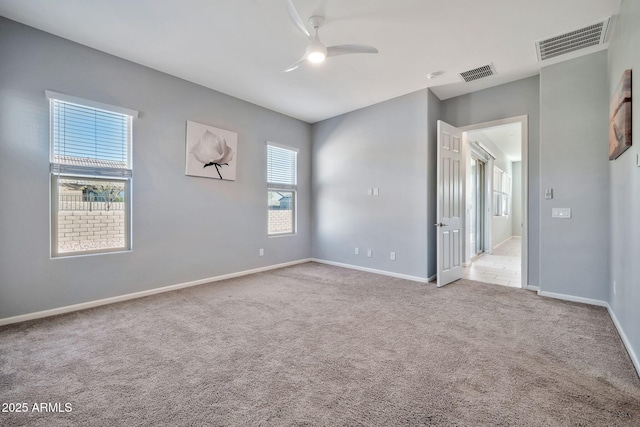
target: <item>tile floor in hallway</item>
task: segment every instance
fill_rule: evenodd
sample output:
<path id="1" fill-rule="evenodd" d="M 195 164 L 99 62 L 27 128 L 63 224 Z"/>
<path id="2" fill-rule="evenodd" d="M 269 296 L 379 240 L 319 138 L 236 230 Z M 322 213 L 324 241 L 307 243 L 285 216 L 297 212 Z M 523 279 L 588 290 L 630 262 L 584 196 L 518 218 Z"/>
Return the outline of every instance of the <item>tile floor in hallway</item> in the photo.
<path id="1" fill-rule="evenodd" d="M 463 278 L 477 281 L 514 287 L 521 287 L 521 238 L 517 237 L 513 237 L 493 250 L 493 254 L 484 254 L 475 259 L 470 266 L 463 269 Z"/>

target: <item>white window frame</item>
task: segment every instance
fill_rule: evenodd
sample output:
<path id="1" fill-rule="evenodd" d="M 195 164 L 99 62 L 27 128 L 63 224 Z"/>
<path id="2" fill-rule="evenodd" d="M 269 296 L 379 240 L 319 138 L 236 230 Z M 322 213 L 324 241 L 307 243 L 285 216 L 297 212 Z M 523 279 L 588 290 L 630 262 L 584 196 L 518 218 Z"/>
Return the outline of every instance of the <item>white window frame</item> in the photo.
<path id="1" fill-rule="evenodd" d="M 101 254 L 131 251 L 132 243 L 132 138 L 133 118 L 137 118 L 139 114 L 137 111 L 81 98 L 52 91 L 46 90 L 45 95 L 50 101 L 50 207 L 51 226 L 50 241 L 52 258 L 72 257 L 95 254 Z M 119 247 L 91 250 L 59 253 L 58 230 L 59 198 L 59 183 L 60 179 L 79 179 L 85 181 L 124 181 L 124 207 L 125 241 L 124 247 Z M 127 128 L 126 167 L 102 167 L 97 164 L 91 165 L 70 164 L 58 161 L 55 155 L 54 147 L 56 123 L 53 105 L 56 101 L 96 110 L 101 110 L 126 116 Z"/>
<path id="2" fill-rule="evenodd" d="M 269 232 L 269 208 L 267 205 L 267 233 L 268 237 L 279 237 L 296 235 L 297 231 L 297 176 L 298 172 L 297 161 L 297 156 L 300 149 L 293 147 L 268 141 L 266 142 L 266 156 L 267 160 L 266 164 L 267 174 L 267 198 L 269 197 L 269 193 L 279 191 L 292 193 L 291 207 L 292 213 L 292 230 L 284 232 Z M 279 149 L 289 150 L 294 155 L 295 169 L 292 182 L 285 183 L 279 182 L 270 182 L 269 177 L 269 166 L 268 162 L 269 154 L 269 147 L 273 147 Z"/>

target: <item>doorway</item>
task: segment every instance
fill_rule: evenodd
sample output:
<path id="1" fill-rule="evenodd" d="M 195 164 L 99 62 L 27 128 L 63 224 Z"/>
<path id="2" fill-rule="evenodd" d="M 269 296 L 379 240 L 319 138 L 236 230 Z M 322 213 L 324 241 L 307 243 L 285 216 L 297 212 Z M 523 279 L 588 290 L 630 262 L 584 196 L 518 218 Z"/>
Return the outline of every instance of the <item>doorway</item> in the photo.
<path id="1" fill-rule="evenodd" d="M 465 245 L 463 277 L 473 280 L 509 286 L 527 288 L 527 204 L 528 185 L 527 178 L 527 116 L 520 116 L 462 127 L 466 162 L 467 177 L 464 181 L 466 188 L 466 240 Z"/>

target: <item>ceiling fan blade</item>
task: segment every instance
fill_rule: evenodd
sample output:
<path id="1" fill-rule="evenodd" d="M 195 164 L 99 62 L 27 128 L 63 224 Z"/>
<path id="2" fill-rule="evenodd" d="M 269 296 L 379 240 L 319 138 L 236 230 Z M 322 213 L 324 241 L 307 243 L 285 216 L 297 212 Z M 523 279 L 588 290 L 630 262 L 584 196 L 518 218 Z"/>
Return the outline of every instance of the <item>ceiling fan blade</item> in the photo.
<path id="1" fill-rule="evenodd" d="M 291 20 L 297 28 L 311 40 L 313 40 L 311 35 L 305 26 L 293 4 L 292 0 L 287 0 L 287 7 L 289 16 Z"/>
<path id="2" fill-rule="evenodd" d="M 296 62 L 286 69 L 282 71 L 284 72 L 289 72 L 294 70 L 298 68 L 306 59 L 306 55 L 305 55 Z"/>
<path id="3" fill-rule="evenodd" d="M 344 45 L 340 45 L 327 47 L 327 57 L 342 55 L 346 54 L 367 53 L 378 53 L 379 51 L 374 47 L 366 45 L 354 44 L 348 44 Z"/>

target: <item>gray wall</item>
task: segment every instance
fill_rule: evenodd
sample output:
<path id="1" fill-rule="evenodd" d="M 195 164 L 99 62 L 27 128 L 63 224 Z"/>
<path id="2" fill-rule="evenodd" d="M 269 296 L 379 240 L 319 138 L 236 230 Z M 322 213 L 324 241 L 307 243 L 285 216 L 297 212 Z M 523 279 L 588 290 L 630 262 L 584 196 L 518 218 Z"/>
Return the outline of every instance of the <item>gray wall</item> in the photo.
<path id="1" fill-rule="evenodd" d="M 617 159 L 609 163 L 610 188 L 610 209 L 611 221 L 610 234 L 611 250 L 610 254 L 611 272 L 609 280 L 609 299 L 610 305 L 626 336 L 629 344 L 636 358 L 636 367 L 640 369 L 640 288 L 640 263 L 637 258 L 640 253 L 640 170 L 636 165 L 636 157 L 640 152 L 639 126 L 640 122 L 639 86 L 636 84 L 633 90 L 633 117 L 632 146 Z M 609 66 L 608 79 L 609 94 L 613 94 L 624 70 L 632 68 L 637 82 L 640 70 L 640 56 L 638 52 L 638 40 L 640 40 L 640 2 L 633 0 L 624 0 L 608 53 Z"/>
<path id="2" fill-rule="evenodd" d="M 540 289 L 544 291 L 604 301 L 608 300 L 609 260 L 609 217 L 608 134 L 607 122 L 609 98 L 607 88 L 607 52 L 600 52 L 543 68 L 540 77 L 541 128 L 540 161 L 541 188 L 553 188 L 555 198 L 541 202 L 540 253 L 540 264 L 541 268 Z M 551 212 L 552 207 L 572 209 L 572 219 L 552 219 Z"/>
<path id="3" fill-rule="evenodd" d="M 441 101 L 442 120 L 459 127 L 521 115 L 528 115 L 528 180 L 529 185 L 528 240 L 528 285 L 539 285 L 540 275 L 539 223 L 540 219 L 540 163 L 539 150 L 540 146 L 539 129 L 540 106 L 539 83 L 539 76 L 529 78 Z"/>
<path id="4" fill-rule="evenodd" d="M 511 224 L 512 230 L 511 232 L 512 236 L 521 236 L 522 234 L 522 191 L 522 180 L 521 176 L 522 172 L 522 162 L 512 162 L 512 207 Z"/>
<path id="5" fill-rule="evenodd" d="M 306 258 L 310 255 L 310 125 L 202 87 L 4 19 L 0 18 L 0 181 L 0 297 L 0 318 L 8 317 Z M 142 115 L 133 122 L 133 252 L 50 260 L 49 199 L 49 110 L 45 89 L 139 110 Z M 298 234 L 292 237 L 267 238 L 265 140 L 299 147 L 299 171 Z M 237 180 L 232 182 L 184 176 L 186 120 L 192 120 L 238 132 L 238 159 Z M 386 187 L 381 175 L 379 182 L 385 196 L 397 189 Z M 390 156 L 381 159 L 379 173 L 383 173 Z M 259 248 L 265 248 L 265 257 L 258 257 Z"/>
<path id="6" fill-rule="evenodd" d="M 314 216 L 312 229 L 314 258 L 423 278 L 427 278 L 428 190 L 429 151 L 427 142 L 433 127 L 428 128 L 429 90 L 422 90 L 317 123 L 312 126 L 312 175 Z M 367 188 L 379 187 L 379 196 L 367 196 Z M 390 251 L 396 251 L 397 261 L 390 261 Z M 367 258 L 367 249 L 373 250 L 373 258 Z M 360 255 L 354 255 L 354 247 L 360 247 Z M 437 106 L 437 102 L 432 99 L 431 104 Z"/>

